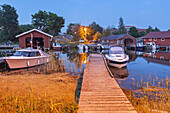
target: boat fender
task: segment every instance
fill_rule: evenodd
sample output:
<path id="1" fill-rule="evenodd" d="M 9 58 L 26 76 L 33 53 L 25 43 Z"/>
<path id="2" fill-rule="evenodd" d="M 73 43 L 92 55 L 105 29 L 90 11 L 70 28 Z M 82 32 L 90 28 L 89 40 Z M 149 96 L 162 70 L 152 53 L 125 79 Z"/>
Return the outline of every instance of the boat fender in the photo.
<path id="1" fill-rule="evenodd" d="M 38 58 L 38 64 L 40 64 L 40 60 Z"/>
<path id="2" fill-rule="evenodd" d="M 27 67 L 29 67 L 29 60 L 27 60 Z"/>

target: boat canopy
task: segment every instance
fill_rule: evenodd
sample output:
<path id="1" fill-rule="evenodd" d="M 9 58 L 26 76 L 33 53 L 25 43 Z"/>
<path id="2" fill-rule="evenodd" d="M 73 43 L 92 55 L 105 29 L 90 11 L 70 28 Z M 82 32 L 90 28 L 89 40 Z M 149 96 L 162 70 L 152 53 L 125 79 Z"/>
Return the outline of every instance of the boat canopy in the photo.
<path id="1" fill-rule="evenodd" d="M 110 47 L 109 52 L 109 54 L 124 54 L 124 49 L 121 47 Z"/>

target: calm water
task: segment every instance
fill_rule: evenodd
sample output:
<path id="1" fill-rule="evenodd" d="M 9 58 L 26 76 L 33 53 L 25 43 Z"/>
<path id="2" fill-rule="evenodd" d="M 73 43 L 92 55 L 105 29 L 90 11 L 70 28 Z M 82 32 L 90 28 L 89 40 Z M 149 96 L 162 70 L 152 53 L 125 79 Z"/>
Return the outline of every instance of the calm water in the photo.
<path id="1" fill-rule="evenodd" d="M 164 88 L 170 88 L 170 84 L 168 87 L 167 83 L 169 82 L 167 82 L 170 77 L 170 52 L 150 51 L 146 52 L 130 51 L 126 51 L 126 54 L 128 54 L 130 59 L 128 64 L 127 67 L 120 69 L 110 67 L 110 69 L 115 78 L 121 87 L 125 88 L 126 89 L 137 90 L 146 85 L 152 86 L 152 85 Z M 88 59 L 88 57 L 90 53 L 81 51 L 74 50 L 72 51 L 67 52 L 53 51 L 52 54 L 53 54 L 60 59 L 61 63 L 65 65 L 66 69 L 66 72 L 70 74 L 71 75 L 82 75 L 87 63 Z M 34 70 L 40 71 L 42 66 L 38 67 L 34 67 L 33 69 L 30 68 L 26 70 L 28 71 Z M 103 54 L 105 54 L 109 51 L 102 51 Z M 4 56 L 1 54 L 0 52 L 1 56 Z"/>

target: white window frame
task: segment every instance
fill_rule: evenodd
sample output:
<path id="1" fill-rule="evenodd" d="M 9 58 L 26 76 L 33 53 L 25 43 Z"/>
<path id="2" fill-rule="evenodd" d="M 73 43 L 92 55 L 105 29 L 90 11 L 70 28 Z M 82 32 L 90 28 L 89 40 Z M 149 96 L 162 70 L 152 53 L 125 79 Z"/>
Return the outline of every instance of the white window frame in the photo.
<path id="1" fill-rule="evenodd" d="M 106 41 L 109 43 L 109 40 Z"/>
<path id="2" fill-rule="evenodd" d="M 111 43 L 113 43 L 113 40 L 111 40 Z"/>
<path id="3" fill-rule="evenodd" d="M 164 57 L 162 56 L 159 57 L 161 58 L 159 59 L 164 60 Z"/>
<path id="4" fill-rule="evenodd" d="M 157 41 L 157 38 L 152 39 L 155 41 Z"/>
<path id="5" fill-rule="evenodd" d="M 152 41 L 152 38 L 149 38 L 149 41 Z"/>
<path id="6" fill-rule="evenodd" d="M 143 40 L 146 41 L 146 39 Z"/>
<path id="7" fill-rule="evenodd" d="M 105 42 L 103 39 L 102 42 Z"/>
<path id="8" fill-rule="evenodd" d="M 154 55 L 153 58 L 156 58 L 156 55 Z"/>
<path id="9" fill-rule="evenodd" d="M 165 38 L 161 38 L 161 41 L 165 41 Z"/>

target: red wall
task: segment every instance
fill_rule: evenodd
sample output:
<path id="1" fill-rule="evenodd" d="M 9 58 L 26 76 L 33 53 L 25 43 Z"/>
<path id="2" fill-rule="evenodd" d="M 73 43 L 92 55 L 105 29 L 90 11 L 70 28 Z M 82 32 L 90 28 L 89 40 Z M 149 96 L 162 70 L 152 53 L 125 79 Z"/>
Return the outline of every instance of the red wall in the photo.
<path id="1" fill-rule="evenodd" d="M 149 41 L 149 39 L 147 38 L 145 39 L 144 40 L 144 44 L 146 44 L 146 42 L 151 42 L 155 42 L 156 45 L 163 46 L 170 46 L 170 38 L 165 38 L 165 41 L 161 41 L 161 38 L 157 38 L 157 41 L 154 41 L 153 37 L 152 40 L 153 41 Z"/>
<path id="2" fill-rule="evenodd" d="M 39 38 L 37 37 L 42 38 L 44 38 L 44 49 L 50 48 L 50 38 L 52 38 L 48 36 L 43 34 L 36 31 L 32 31 L 32 32 L 29 33 L 21 36 L 19 38 L 19 46 L 22 48 L 26 48 L 25 41 L 25 40 L 27 37 L 31 37 L 31 33 L 33 34 L 33 37 Z"/>

